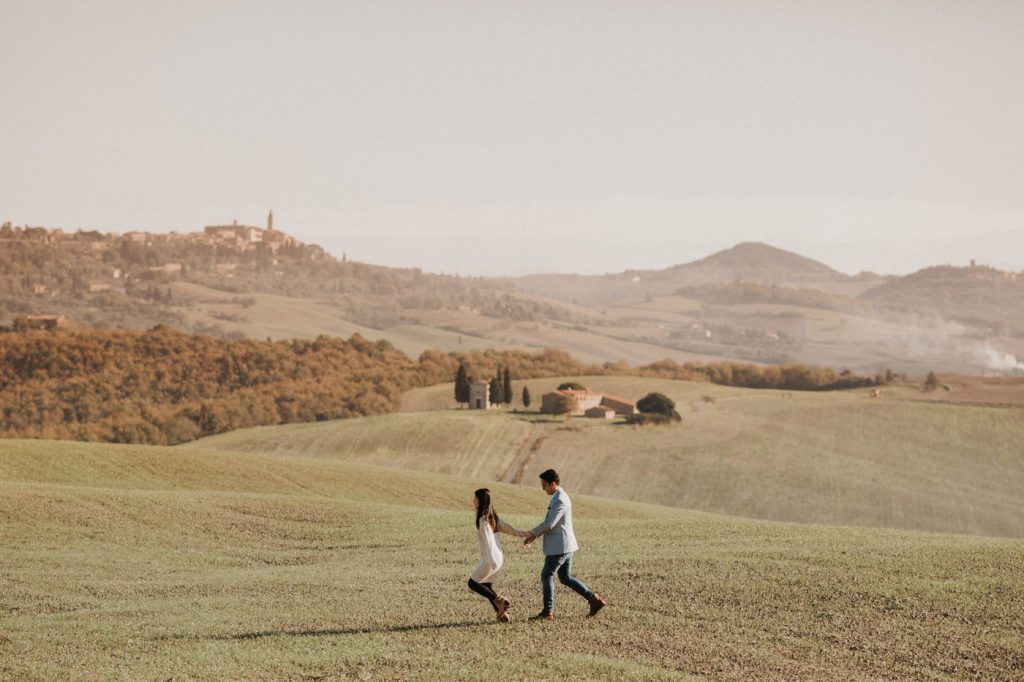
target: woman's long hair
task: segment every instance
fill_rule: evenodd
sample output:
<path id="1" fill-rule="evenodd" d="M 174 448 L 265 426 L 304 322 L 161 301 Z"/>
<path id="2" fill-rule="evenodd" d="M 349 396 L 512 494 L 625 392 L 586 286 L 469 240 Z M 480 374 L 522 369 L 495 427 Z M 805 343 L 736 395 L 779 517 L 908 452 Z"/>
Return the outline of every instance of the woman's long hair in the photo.
<path id="1" fill-rule="evenodd" d="M 480 520 L 483 517 L 495 532 L 497 529 L 499 518 L 493 506 L 490 489 L 482 488 L 475 491 L 475 496 L 478 502 L 475 524 L 478 529 Z"/>

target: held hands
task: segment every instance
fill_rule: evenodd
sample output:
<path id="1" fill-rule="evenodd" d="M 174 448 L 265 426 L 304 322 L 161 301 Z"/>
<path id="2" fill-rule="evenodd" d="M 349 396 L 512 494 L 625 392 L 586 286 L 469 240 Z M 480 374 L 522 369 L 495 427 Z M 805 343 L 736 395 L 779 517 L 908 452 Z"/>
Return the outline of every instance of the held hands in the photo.
<path id="1" fill-rule="evenodd" d="M 525 547 L 529 545 L 535 540 L 535 536 L 531 533 L 533 532 L 528 532 L 523 543 Z"/>

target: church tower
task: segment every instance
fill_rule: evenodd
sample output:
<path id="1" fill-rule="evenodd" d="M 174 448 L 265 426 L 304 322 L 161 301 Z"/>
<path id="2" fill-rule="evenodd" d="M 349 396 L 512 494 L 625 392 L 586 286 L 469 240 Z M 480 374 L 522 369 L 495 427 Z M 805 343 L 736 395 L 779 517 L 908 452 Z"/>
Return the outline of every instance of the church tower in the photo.
<path id="1" fill-rule="evenodd" d="M 271 209 L 268 215 L 267 222 L 267 230 L 273 231 L 272 230 L 274 229 L 273 222 L 273 214 L 272 209 Z"/>

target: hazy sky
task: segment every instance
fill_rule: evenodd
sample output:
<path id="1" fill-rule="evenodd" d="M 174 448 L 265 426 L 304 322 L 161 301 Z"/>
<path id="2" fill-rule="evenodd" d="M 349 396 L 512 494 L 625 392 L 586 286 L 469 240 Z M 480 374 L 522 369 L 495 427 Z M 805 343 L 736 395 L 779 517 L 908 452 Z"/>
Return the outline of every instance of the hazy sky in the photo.
<path id="1" fill-rule="evenodd" d="M 867 1 L 489 2 L 226 2 L 53 2 L 0 0 L 0 220 L 70 229 L 189 231 L 235 219 L 259 225 L 273 206 L 278 228 L 358 260 L 462 273 L 599 272 L 684 263 L 740 241 L 763 241 L 822 260 L 844 271 L 906 272 L 928 264 L 975 259 L 1024 270 L 1024 2 Z"/>

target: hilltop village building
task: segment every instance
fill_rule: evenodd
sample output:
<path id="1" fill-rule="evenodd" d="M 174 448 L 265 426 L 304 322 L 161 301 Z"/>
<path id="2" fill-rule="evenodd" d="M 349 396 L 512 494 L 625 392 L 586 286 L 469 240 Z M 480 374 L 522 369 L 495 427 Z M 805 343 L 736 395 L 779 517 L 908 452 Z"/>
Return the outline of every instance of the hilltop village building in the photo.
<path id="1" fill-rule="evenodd" d="M 275 230 L 273 226 L 273 212 L 269 211 L 266 229 L 254 226 L 240 225 L 236 219 L 232 225 L 223 225 L 205 226 L 204 235 L 216 243 L 229 245 L 244 251 L 258 244 L 267 244 L 275 255 L 281 247 L 297 243 L 295 239 L 282 232 Z"/>
<path id="2" fill-rule="evenodd" d="M 273 212 L 269 211 L 266 228 L 239 224 L 236 219 L 231 225 L 207 225 L 201 233 L 180 233 L 173 231 L 167 234 L 132 231 L 120 235 L 115 233 L 104 234 L 94 230 L 67 233 L 60 229 L 48 230 L 42 227 L 15 227 L 8 221 L 0 225 L 0 242 L 30 242 L 50 244 L 87 244 L 95 251 L 112 250 L 123 242 L 149 246 L 179 242 L 200 244 L 226 245 L 241 251 L 249 250 L 259 244 L 267 244 L 275 253 L 282 246 L 290 245 L 303 246 L 302 242 L 274 228 Z"/>
<path id="3" fill-rule="evenodd" d="M 573 416 L 608 419 L 618 416 L 630 416 L 636 413 L 635 403 L 611 395 L 583 390 L 556 390 L 542 396 L 541 413 L 556 414 L 560 405 L 565 397 L 574 398 L 574 409 L 569 413 Z"/>

